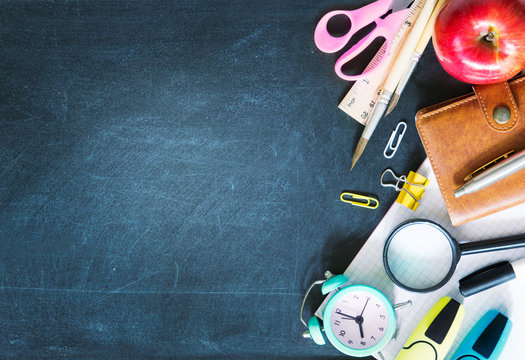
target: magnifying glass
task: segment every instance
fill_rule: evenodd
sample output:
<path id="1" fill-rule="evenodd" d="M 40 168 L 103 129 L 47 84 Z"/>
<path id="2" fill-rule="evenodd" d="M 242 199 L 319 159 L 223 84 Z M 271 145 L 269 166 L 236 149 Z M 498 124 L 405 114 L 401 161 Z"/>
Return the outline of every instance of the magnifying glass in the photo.
<path id="1" fill-rule="evenodd" d="M 525 234 L 503 238 L 459 244 L 445 229 L 436 223 L 428 220 L 417 219 L 403 223 L 393 230 L 386 241 L 383 254 L 383 260 L 386 272 L 395 284 L 407 290 L 417 292 L 428 292 L 438 289 L 450 280 L 462 255 L 467 255 L 499 250 L 511 249 L 525 246 Z"/>

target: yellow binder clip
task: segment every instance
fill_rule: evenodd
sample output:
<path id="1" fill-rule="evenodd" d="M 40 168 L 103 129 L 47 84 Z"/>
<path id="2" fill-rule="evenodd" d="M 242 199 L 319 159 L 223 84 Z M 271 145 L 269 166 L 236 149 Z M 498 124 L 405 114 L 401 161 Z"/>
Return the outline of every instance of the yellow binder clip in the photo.
<path id="1" fill-rule="evenodd" d="M 341 201 L 357 206 L 362 207 L 373 209 L 377 208 L 379 203 L 376 198 L 370 196 L 366 196 L 349 192 L 343 192 L 340 196 Z"/>
<path id="2" fill-rule="evenodd" d="M 408 176 L 403 175 L 398 177 L 391 169 L 386 169 L 381 176 L 381 185 L 385 187 L 394 187 L 399 194 L 396 201 L 410 209 L 415 211 L 419 205 L 420 200 L 424 194 L 425 190 L 429 183 L 428 179 L 421 175 L 412 171 L 409 172 Z M 390 183 L 384 182 L 384 176 L 390 172 L 396 181 L 395 183 Z"/>

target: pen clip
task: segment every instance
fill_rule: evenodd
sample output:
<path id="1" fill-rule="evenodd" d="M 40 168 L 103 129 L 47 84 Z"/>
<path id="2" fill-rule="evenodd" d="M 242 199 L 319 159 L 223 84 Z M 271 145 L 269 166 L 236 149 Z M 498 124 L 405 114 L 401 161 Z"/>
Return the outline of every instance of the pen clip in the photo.
<path id="1" fill-rule="evenodd" d="M 465 182 L 470 180 L 474 178 L 484 172 L 498 163 L 506 159 L 516 152 L 515 150 L 512 150 L 490 161 L 484 165 L 475 170 L 466 176 L 464 179 Z"/>
<path id="2" fill-rule="evenodd" d="M 406 130 L 407 126 L 406 122 L 402 121 L 397 124 L 397 126 L 393 131 L 384 150 L 384 157 L 389 159 L 393 157 L 395 154 L 404 135 Z M 393 144 L 395 140 L 395 145 Z"/>

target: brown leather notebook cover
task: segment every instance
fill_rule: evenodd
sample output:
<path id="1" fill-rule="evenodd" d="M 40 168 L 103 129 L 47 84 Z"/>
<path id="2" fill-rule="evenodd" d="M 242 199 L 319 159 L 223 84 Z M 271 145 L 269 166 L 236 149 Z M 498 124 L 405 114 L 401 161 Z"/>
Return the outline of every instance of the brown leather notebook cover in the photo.
<path id="1" fill-rule="evenodd" d="M 474 93 L 420 110 L 416 115 L 416 126 L 431 164 L 453 225 L 457 226 L 518 204 L 525 201 L 525 168 L 491 185 L 476 192 L 455 199 L 453 192 L 465 183 L 464 177 L 498 157 L 512 150 L 519 151 L 525 148 L 525 76 L 506 82 L 490 85 L 474 86 Z M 505 122 L 493 118 L 493 110 L 501 105 L 510 110 L 510 119 Z"/>

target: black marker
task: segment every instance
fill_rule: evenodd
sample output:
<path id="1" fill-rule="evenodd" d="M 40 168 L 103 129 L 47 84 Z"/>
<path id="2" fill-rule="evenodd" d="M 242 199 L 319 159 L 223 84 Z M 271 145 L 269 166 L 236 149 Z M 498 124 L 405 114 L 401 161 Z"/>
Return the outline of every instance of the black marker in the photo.
<path id="1" fill-rule="evenodd" d="M 525 258 L 514 262 L 503 261 L 486 267 L 476 271 L 469 275 L 463 278 L 459 282 L 459 290 L 463 296 L 467 297 L 514 279 L 517 277 L 525 277 Z"/>

